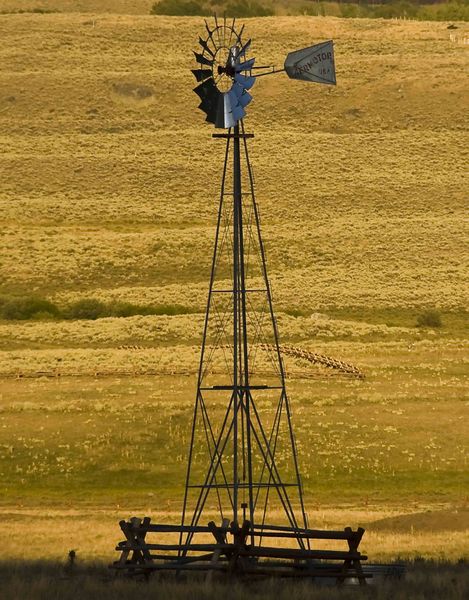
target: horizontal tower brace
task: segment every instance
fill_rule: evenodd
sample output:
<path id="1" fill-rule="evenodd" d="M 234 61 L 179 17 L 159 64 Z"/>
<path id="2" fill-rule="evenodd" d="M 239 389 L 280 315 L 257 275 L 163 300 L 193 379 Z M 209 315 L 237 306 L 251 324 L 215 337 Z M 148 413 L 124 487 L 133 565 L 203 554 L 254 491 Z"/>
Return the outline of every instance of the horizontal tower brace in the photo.
<path id="1" fill-rule="evenodd" d="M 248 489 L 250 485 L 256 488 L 273 488 L 294 487 L 298 487 L 298 483 L 282 483 L 278 484 L 274 483 L 254 483 L 254 482 L 250 484 L 248 483 L 238 483 L 236 486 L 239 490 L 243 488 Z M 229 483 L 227 484 L 209 484 L 193 485 L 189 485 L 188 488 L 207 489 L 217 488 L 226 489 L 230 489 L 235 487 L 234 483 Z"/>

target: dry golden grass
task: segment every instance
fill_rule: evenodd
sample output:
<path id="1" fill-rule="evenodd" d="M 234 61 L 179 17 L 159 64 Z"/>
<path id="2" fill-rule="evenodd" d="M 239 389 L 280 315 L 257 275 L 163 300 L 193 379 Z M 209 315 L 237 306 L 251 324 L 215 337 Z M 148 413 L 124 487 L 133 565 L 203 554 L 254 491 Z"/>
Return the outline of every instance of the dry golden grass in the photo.
<path id="1" fill-rule="evenodd" d="M 156 495 L 145 505 L 133 505 L 122 507 L 95 508 L 91 509 L 84 507 L 78 510 L 71 508 L 54 509 L 9 508 L 0 510 L 1 517 L 9 523 L 10 536 L 4 542 L 4 552 L 12 559 L 37 560 L 64 560 L 70 548 L 76 549 L 79 557 L 88 560 L 104 560 L 110 562 L 118 557 L 114 547 L 122 535 L 117 524 L 121 519 L 126 519 L 134 511 L 138 514 L 150 514 L 155 522 L 176 523 L 180 515 L 177 511 L 160 510 Z M 320 512 L 315 523 L 320 528 L 342 528 L 346 526 L 371 523 L 363 540 L 363 552 L 370 555 L 373 561 L 385 562 L 397 559 L 438 558 L 453 561 L 468 555 L 467 541 L 468 523 L 459 530 L 438 531 L 438 515 L 433 516 L 434 530 L 430 525 L 427 530 L 414 532 L 394 530 L 373 531 L 373 520 L 384 516 L 398 514 L 397 510 L 387 510 L 382 507 L 371 507 L 362 510 L 342 509 L 326 509 Z M 173 538 L 166 534 L 157 537 L 171 544 Z M 17 544 L 20 539 L 28 539 L 28 546 Z M 323 542 L 324 550 L 327 544 Z"/>
<path id="2" fill-rule="evenodd" d="M 2 0 L 1 10 L 6 12 L 10 11 L 44 9 L 51 11 L 57 11 L 63 13 L 90 13 L 99 14 L 104 13 L 121 14 L 135 14 L 148 15 L 155 0 Z"/>

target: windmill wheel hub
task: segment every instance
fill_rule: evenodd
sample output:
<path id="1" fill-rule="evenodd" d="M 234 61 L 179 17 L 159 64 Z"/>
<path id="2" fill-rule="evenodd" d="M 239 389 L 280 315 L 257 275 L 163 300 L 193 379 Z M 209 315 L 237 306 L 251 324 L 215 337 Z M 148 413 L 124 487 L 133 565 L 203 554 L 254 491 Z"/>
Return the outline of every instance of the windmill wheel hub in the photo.
<path id="1" fill-rule="evenodd" d="M 235 74 L 236 72 L 233 66 L 229 64 L 225 66 L 219 65 L 217 71 L 218 71 L 218 75 L 222 75 L 225 74 L 233 79 L 234 79 Z"/>

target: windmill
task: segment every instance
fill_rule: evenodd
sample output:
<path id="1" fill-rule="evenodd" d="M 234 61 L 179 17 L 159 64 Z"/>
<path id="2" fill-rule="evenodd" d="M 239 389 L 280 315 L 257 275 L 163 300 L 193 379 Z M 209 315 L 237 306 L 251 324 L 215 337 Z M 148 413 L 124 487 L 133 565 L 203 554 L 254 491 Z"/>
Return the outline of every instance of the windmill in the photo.
<path id="1" fill-rule="evenodd" d="M 235 21 L 218 21 L 215 17 L 215 25 L 212 29 L 205 21 L 206 35 L 199 38 L 199 51 L 193 52 L 199 68 L 191 70 L 199 84 L 193 89 L 200 99 L 199 108 L 205 113 L 207 122 L 227 131 L 213 134 L 215 138 L 226 140 L 220 199 L 198 380 L 183 511 L 183 524 L 197 525 L 207 504 L 213 496 L 221 519 L 227 515 L 235 524 L 247 518 L 251 524 L 262 525 L 271 510 L 280 510 L 292 530 L 307 526 L 307 521 L 283 366 L 255 194 L 253 174 L 248 152 L 248 141 L 254 135 L 245 131 L 243 119 L 253 96 L 250 92 L 258 77 L 285 71 L 291 78 L 335 84 L 333 46 L 331 41 L 288 54 L 282 71 L 269 67 L 256 67 L 254 58 L 250 57 L 251 39 L 243 39 L 244 26 L 237 30 Z M 273 408 L 274 419 L 270 422 L 263 417 L 259 408 L 266 400 Z M 216 406 L 226 406 L 219 419 Z M 218 429 L 212 422 L 222 421 Z M 211 367 L 217 372 L 211 376 Z"/>
<path id="2" fill-rule="evenodd" d="M 289 53 L 281 70 L 271 66 L 256 66 L 254 57 L 250 57 L 251 40 L 243 38 L 244 26 L 238 29 L 235 22 L 215 19 L 214 27 L 205 22 L 205 32 L 194 55 L 198 65 L 192 72 L 197 82 L 195 90 L 207 122 L 215 126 L 214 138 L 225 141 L 225 148 L 217 223 L 190 440 L 181 525 L 151 524 L 148 517 L 120 523 L 126 539 L 118 548 L 123 554 L 114 566 L 144 572 L 157 569 L 224 571 L 232 573 L 283 574 L 312 577 L 327 574 L 343 581 L 351 572 L 365 582 L 360 562 L 363 558 L 357 550 L 363 531 L 321 532 L 309 530 L 281 351 L 255 194 L 253 170 L 249 159 L 248 140 L 255 136 L 245 131 L 243 120 L 252 98 L 250 91 L 259 77 L 284 72 L 292 79 L 335 84 L 333 42 L 329 41 Z M 319 551 L 310 547 L 314 538 L 347 540 L 348 551 Z M 147 533 L 178 534 L 173 544 L 146 542 Z M 342 560 L 340 569 L 336 564 L 317 566 L 312 561 L 322 559 Z M 289 541 L 290 548 L 271 547 L 274 537 Z"/>

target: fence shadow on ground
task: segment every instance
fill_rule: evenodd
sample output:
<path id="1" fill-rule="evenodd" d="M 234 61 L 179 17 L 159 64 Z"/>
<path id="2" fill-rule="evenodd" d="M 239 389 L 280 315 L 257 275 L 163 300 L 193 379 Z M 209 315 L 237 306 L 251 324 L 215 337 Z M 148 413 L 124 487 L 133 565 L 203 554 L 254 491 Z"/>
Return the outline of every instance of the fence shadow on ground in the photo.
<path id="1" fill-rule="evenodd" d="M 63 562 L 14 560 L 0 562 L 0 579 L 2 583 L 2 596 L 6 598 L 27 598 L 33 600 L 56 598 L 63 600 L 110 600 L 121 599 L 136 600 L 146 596 L 156 600 L 188 600 L 193 598 L 239 600 L 249 597 L 259 600 L 267 600 L 274 597 L 278 600 L 319 600 L 324 598 L 324 586 L 306 581 L 298 582 L 282 582 L 269 580 L 255 581 L 241 584 L 235 580 L 217 581 L 215 577 L 210 581 L 193 575 L 177 580 L 173 577 L 152 577 L 147 581 L 117 576 L 109 570 L 105 562 L 87 562 L 81 559 L 78 551 L 74 557 L 65 556 Z M 443 598 L 447 600 L 460 600 L 469 597 L 469 562 L 462 560 L 456 563 L 418 560 L 406 563 L 406 574 L 404 578 L 375 581 L 375 585 L 358 590 L 356 586 L 332 587 L 327 589 L 327 600 L 348 600 L 357 597 L 358 592 L 362 598 L 405 600 L 412 598 Z"/>

